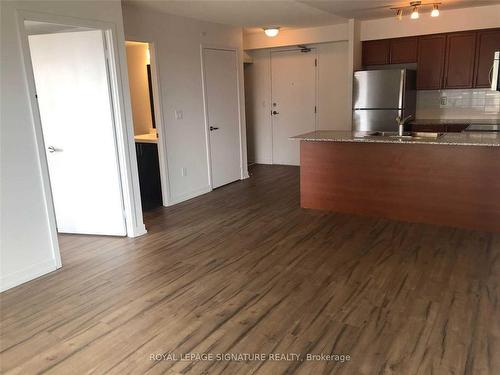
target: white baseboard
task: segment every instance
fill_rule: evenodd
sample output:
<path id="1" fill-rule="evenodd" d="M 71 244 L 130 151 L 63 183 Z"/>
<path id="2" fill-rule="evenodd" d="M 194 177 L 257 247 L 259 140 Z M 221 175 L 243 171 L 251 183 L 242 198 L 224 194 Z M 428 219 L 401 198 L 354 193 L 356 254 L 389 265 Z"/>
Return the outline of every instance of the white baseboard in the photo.
<path id="1" fill-rule="evenodd" d="M 32 280 L 38 277 L 42 276 L 59 268 L 55 259 L 52 259 L 32 265 L 19 271 L 14 272 L 6 275 L 2 275 L 0 279 L 0 292 L 7 290 L 24 283 Z"/>
<path id="2" fill-rule="evenodd" d="M 147 233 L 147 232 L 146 228 L 144 224 L 141 224 L 141 225 L 134 227 L 133 232 L 127 234 L 128 237 L 133 238 L 141 236 Z"/>
<path id="3" fill-rule="evenodd" d="M 258 159 L 253 163 L 257 164 L 261 164 L 272 165 L 273 163 L 271 159 Z"/>
<path id="4" fill-rule="evenodd" d="M 250 177 L 248 172 L 248 168 L 246 168 L 241 170 L 241 180 L 246 179 Z"/>
<path id="5" fill-rule="evenodd" d="M 182 202 L 193 198 L 207 193 L 213 190 L 211 188 L 210 186 L 205 186 L 205 187 L 198 189 L 194 190 L 190 192 L 172 197 L 172 198 L 168 203 L 167 201 L 167 206 L 171 206 Z"/>

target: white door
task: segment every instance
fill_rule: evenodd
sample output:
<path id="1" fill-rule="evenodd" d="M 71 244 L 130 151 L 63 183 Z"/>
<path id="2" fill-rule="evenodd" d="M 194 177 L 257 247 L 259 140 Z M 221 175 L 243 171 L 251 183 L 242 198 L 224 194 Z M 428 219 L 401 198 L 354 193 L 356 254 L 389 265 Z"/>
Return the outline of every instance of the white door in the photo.
<path id="1" fill-rule="evenodd" d="M 215 188 L 237 180 L 241 179 L 240 124 L 237 56 L 234 50 L 203 48 L 205 95 L 207 118 L 207 124 L 209 128 L 212 187 Z"/>
<path id="2" fill-rule="evenodd" d="M 47 157 L 58 231 L 64 233 L 119 235 L 126 235 L 123 205 L 112 110 L 102 31 L 83 31 L 79 32 L 38 35 L 29 36 L 29 41 L 40 114 Z"/>
<path id="3" fill-rule="evenodd" d="M 299 142 L 290 140 L 289 137 L 316 130 L 316 54 L 314 49 L 309 52 L 301 52 L 300 50 L 276 51 L 271 52 L 272 98 L 271 107 L 273 138 L 273 164 L 300 165 Z"/>

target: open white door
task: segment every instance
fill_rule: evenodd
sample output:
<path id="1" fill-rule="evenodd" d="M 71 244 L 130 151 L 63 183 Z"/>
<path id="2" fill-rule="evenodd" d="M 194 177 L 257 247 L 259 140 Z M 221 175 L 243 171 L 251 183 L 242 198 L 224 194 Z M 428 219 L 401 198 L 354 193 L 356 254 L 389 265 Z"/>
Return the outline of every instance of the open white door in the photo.
<path id="1" fill-rule="evenodd" d="M 30 49 L 47 158 L 58 231 L 65 233 L 116 235 L 126 235 L 126 231 L 113 116 L 103 35 L 102 30 L 35 35 L 29 37 Z"/>
<path id="2" fill-rule="evenodd" d="M 240 126 L 237 55 L 235 50 L 204 48 L 203 51 L 205 98 L 207 117 L 207 124 L 209 128 L 210 140 L 211 173 L 212 177 L 212 187 L 216 188 L 241 178 Z"/>
<path id="3" fill-rule="evenodd" d="M 271 52 L 272 94 L 272 106 L 273 150 L 273 164 L 300 165 L 299 142 L 291 141 L 289 137 L 312 131 L 316 129 L 316 56 L 314 49 L 309 52 L 303 52 L 299 50 L 275 51 Z"/>

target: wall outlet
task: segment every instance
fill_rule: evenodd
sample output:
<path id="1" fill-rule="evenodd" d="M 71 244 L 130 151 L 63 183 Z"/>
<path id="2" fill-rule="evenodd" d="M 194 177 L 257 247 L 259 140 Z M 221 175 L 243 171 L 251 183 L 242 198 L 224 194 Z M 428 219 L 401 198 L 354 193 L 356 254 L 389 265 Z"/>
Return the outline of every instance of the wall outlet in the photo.
<path id="1" fill-rule="evenodd" d="M 442 96 L 440 99 L 440 105 L 442 106 L 446 106 L 447 104 L 447 98 L 446 96 Z"/>
<path id="2" fill-rule="evenodd" d="M 180 120 L 183 119 L 183 111 L 181 110 L 175 110 L 175 116 L 176 120 Z"/>
<path id="3" fill-rule="evenodd" d="M 181 170 L 181 175 L 183 176 L 187 176 L 187 169 L 186 167 L 182 167 Z"/>

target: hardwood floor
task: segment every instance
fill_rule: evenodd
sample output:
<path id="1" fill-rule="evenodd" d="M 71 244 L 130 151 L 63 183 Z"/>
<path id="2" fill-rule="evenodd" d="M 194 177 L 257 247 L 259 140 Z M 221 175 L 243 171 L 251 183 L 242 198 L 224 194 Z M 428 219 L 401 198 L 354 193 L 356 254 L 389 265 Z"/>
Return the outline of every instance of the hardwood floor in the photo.
<path id="1" fill-rule="evenodd" d="M 218 189 L 208 194 L 170 208 L 160 208 L 146 214 L 148 234 L 137 239 L 65 235 L 60 238 L 64 265 L 62 269 L 1 294 L 1 339 L 0 372 L 24 374 L 40 373 L 179 374 L 293 373 L 306 374 L 500 374 L 500 234 L 489 233 L 300 209 L 298 167 L 256 166 L 251 169 L 251 178 Z M 170 353 L 296 353 L 302 356 L 300 361 L 231 361 L 151 360 L 149 356 Z M 350 355 L 350 361 L 305 361 L 307 353 Z"/>

